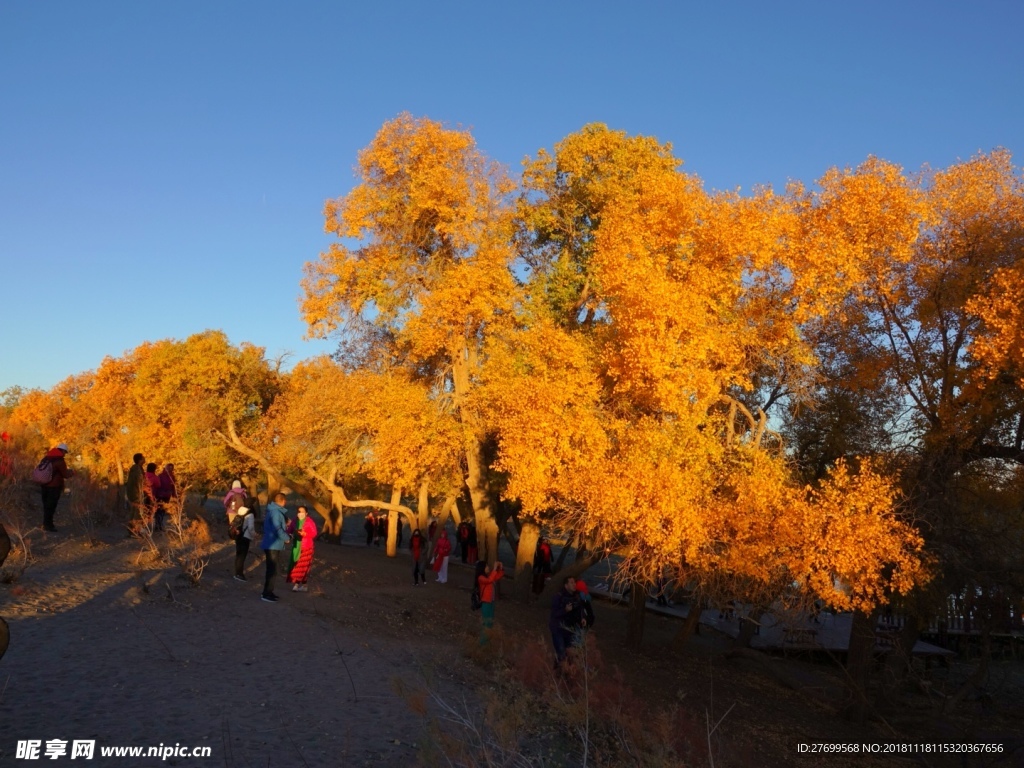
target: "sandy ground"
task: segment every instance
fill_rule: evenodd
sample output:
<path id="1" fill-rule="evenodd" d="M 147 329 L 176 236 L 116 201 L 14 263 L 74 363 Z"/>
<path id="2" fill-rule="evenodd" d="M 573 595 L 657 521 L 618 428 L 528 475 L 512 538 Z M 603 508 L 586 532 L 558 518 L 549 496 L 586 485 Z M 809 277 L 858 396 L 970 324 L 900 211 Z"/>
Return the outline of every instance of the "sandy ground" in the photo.
<path id="1" fill-rule="evenodd" d="M 276 605 L 260 601 L 264 561 L 249 554 L 247 584 L 231 579 L 232 543 L 225 541 L 216 546 L 199 588 L 187 587 L 175 568 L 142 570 L 137 565 L 139 543 L 117 538 L 89 547 L 83 537 L 64 533 L 45 539 L 36 533 L 33 563 L 16 583 L 0 585 L 0 612 L 11 626 L 11 647 L 0 663 L 0 765 L 29 765 L 36 761 L 16 760 L 17 740 L 64 740 L 96 740 L 94 765 L 299 766 L 403 765 L 415 762 L 425 724 L 392 689 L 395 677 L 414 682 L 428 675 L 440 691 L 460 683 L 449 668 L 451 643 L 417 637 L 416 626 L 450 612 L 465 599 L 457 585 L 414 588 L 398 578 L 403 565 L 355 547 L 319 545 L 309 593 L 296 594 L 279 581 Z M 210 758 L 100 758 L 99 747 L 176 745 L 211 747 Z M 384 585 L 378 571 L 352 568 L 352 561 L 371 560 L 388 571 Z M 65 756 L 44 764 L 79 764 Z M 373 598 L 360 594 L 368 586 Z"/>
<path id="2" fill-rule="evenodd" d="M 11 647 L 0 662 L 0 766 L 52 765 L 282 767 L 419 765 L 431 742 L 427 717 L 414 711 L 396 690 L 396 680 L 418 687 L 425 680 L 445 701 L 473 707 L 483 686 L 493 689 L 494 673 L 467 657 L 479 633 L 479 615 L 469 610 L 470 569 L 454 564 L 447 585 L 412 586 L 408 550 L 393 559 L 374 547 L 318 543 L 309 593 L 293 593 L 279 581 L 277 604 L 262 603 L 263 556 L 249 555 L 247 583 L 232 580 L 233 545 L 219 528 L 199 587 L 188 587 L 176 567 L 139 566 L 140 543 L 111 528 L 90 543 L 82 533 L 32 534 L 33 563 L 15 581 L 0 584 L 0 611 L 11 627 Z M 621 674 L 650 714 L 680 706 L 690 714 L 693 743 L 705 742 L 705 717 L 723 718 L 715 733 L 715 766 L 810 766 L 927 765 L 1010 766 L 1024 763 L 1020 707 L 1020 662 L 1003 660 L 993 674 L 992 701 L 968 702 L 954 715 L 935 718 L 932 699 L 907 698 L 912 705 L 886 714 L 887 721 L 855 726 L 838 719 L 828 691 L 841 692 L 841 671 L 824 662 L 774 656 L 754 665 L 727 657 L 728 639 L 710 630 L 692 639 L 683 653 L 671 645 L 679 619 L 649 615 L 643 653 L 623 649 L 627 611 L 601 602 L 594 637 L 606 664 L 600 675 Z M 874 761 L 863 754 L 827 757 L 798 754 L 797 743 L 887 741 L 897 734 L 900 740 L 925 741 L 1002 740 L 1008 752 L 995 758 Z M 546 608 L 540 603 L 519 603 L 501 597 L 495 624 L 519 645 L 532 642 L 546 654 Z M 29 740 L 95 740 L 95 759 L 19 760 L 16 743 Z M 101 758 L 100 747 L 210 747 L 210 757 Z M 3 570 L 17 569 L 16 554 Z"/>

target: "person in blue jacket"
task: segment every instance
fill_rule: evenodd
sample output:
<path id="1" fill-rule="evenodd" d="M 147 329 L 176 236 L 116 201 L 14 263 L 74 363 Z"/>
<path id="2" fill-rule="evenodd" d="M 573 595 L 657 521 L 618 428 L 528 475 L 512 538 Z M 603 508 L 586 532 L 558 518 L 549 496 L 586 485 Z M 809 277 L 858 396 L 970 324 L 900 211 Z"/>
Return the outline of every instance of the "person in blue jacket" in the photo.
<path id="1" fill-rule="evenodd" d="M 286 531 L 287 521 L 285 505 L 287 500 L 283 493 L 277 493 L 272 503 L 268 503 L 261 546 L 265 555 L 266 574 L 264 588 L 261 599 L 267 602 L 276 602 L 279 598 L 274 592 L 274 586 L 278 568 L 279 559 L 282 551 L 288 543 L 290 538 Z"/>

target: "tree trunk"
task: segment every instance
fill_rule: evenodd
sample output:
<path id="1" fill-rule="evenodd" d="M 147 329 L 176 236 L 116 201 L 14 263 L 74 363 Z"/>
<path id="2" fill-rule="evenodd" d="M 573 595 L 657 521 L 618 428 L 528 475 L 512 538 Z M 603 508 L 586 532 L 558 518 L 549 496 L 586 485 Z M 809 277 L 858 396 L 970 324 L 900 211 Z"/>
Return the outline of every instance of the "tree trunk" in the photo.
<path id="1" fill-rule="evenodd" d="M 568 553 L 572 548 L 572 544 L 576 538 L 571 536 L 564 541 L 557 557 L 553 565 L 553 571 L 557 573 L 562 569 L 565 563 Z"/>
<path id="2" fill-rule="evenodd" d="M 493 566 L 497 559 L 499 533 L 491 495 L 485 476 L 486 468 L 483 456 L 483 449 L 478 435 L 476 415 L 464 404 L 470 392 L 470 372 L 471 358 L 475 358 L 475 348 L 470 348 L 468 343 L 452 352 L 452 376 L 455 393 L 455 400 L 466 437 L 464 445 L 467 470 L 465 481 L 471 499 L 476 525 L 479 558 Z"/>
<path id="3" fill-rule="evenodd" d="M 115 508 L 119 512 L 127 508 L 127 499 L 126 495 L 124 467 L 119 457 L 116 462 L 118 482 L 118 486 L 115 504 Z"/>
<path id="4" fill-rule="evenodd" d="M 246 505 L 254 515 L 254 520 L 261 520 L 261 500 L 258 491 L 258 487 L 257 478 L 251 476 L 243 473 L 239 479 L 245 488 L 248 495 L 246 501 Z M 264 498 L 262 505 L 267 503 Z"/>
<path id="5" fill-rule="evenodd" d="M 284 478 L 280 475 L 271 471 L 266 471 L 267 479 L 266 504 L 273 500 L 277 493 L 283 490 L 285 483 Z"/>
<path id="6" fill-rule="evenodd" d="M 333 470 L 330 477 L 321 476 L 308 469 L 307 474 L 311 481 L 317 483 L 331 495 L 331 506 L 324 504 L 312 486 L 299 479 L 290 479 L 290 483 L 316 510 L 324 520 L 332 519 L 331 510 L 332 506 L 338 509 L 368 507 L 411 514 L 411 510 L 403 506 L 370 499 L 351 500 L 345 495 L 344 488 L 332 482 Z M 256 461 L 267 474 L 283 477 L 277 467 L 270 463 L 262 454 L 245 444 L 238 436 L 233 423 L 228 421 L 228 432 L 226 436 L 215 430 L 215 434 L 234 450 Z M 446 501 L 446 509 L 451 507 Z M 340 519 L 338 528 L 340 532 Z"/>
<path id="7" fill-rule="evenodd" d="M 646 613 L 647 587 L 639 582 L 633 581 L 631 587 L 626 642 L 627 648 L 637 651 L 641 649 Z"/>
<path id="8" fill-rule="evenodd" d="M 920 633 L 917 615 L 909 614 L 906 618 L 892 651 L 886 655 L 881 688 L 884 696 L 887 701 L 895 703 L 900 690 L 904 684 L 911 668 L 913 647 L 917 640 Z"/>
<path id="9" fill-rule="evenodd" d="M 419 489 L 416 523 L 414 527 L 418 527 L 422 533 L 428 529 L 429 523 L 429 503 L 428 482 L 422 482 Z"/>
<path id="10" fill-rule="evenodd" d="M 386 553 L 388 557 L 395 557 L 397 554 L 397 535 L 399 520 L 399 512 L 395 511 L 391 511 L 388 515 L 387 530 Z M 401 501 L 401 488 L 398 486 L 393 486 L 391 497 L 391 504 L 395 507 L 399 506 Z"/>
<path id="11" fill-rule="evenodd" d="M 527 600 L 531 593 L 534 555 L 540 535 L 540 529 L 537 524 L 529 521 L 524 521 L 521 526 L 520 536 L 516 553 L 516 563 L 514 575 L 514 593 L 518 599 Z"/>
<path id="12" fill-rule="evenodd" d="M 699 632 L 699 624 L 704 605 L 704 600 L 695 594 L 691 599 L 688 613 L 682 625 L 673 638 L 672 645 L 675 650 L 680 650 L 685 646 L 690 637 Z"/>
<path id="13" fill-rule="evenodd" d="M 876 629 L 878 618 L 878 611 L 868 614 L 857 611 L 853 616 L 847 661 L 847 698 L 840 712 L 844 718 L 862 724 L 866 719 L 869 711 L 868 688 L 871 667 L 876 639 Z"/>
<path id="14" fill-rule="evenodd" d="M 336 537 L 340 544 L 344 520 L 344 507 L 343 503 L 344 499 L 343 494 L 336 490 L 331 490 L 331 505 L 327 515 L 324 521 L 324 533 L 333 538 Z"/>

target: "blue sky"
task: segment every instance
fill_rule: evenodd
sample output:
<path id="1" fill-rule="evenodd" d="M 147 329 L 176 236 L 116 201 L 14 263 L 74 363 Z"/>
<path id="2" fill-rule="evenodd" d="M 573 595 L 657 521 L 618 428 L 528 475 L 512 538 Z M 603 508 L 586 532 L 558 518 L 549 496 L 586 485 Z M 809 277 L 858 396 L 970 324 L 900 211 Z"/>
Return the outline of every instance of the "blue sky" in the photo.
<path id="1" fill-rule="evenodd" d="M 715 190 L 816 179 L 831 165 L 855 165 L 872 153 L 914 170 L 926 163 L 939 167 L 999 146 L 1024 154 L 1024 2 L 699 3 L 695 2 L 300 2 L 0 2 L 0 390 L 12 385 L 46 387 L 148 340 L 183 337 L 210 327 L 298 359 L 333 349 L 331 342 L 305 342 L 297 305 L 303 264 L 326 247 L 321 206 L 352 187 L 354 160 L 382 123 L 403 111 L 471 128 L 484 152 L 518 172 L 522 158 L 593 121 L 671 142 L 687 168 Z"/>

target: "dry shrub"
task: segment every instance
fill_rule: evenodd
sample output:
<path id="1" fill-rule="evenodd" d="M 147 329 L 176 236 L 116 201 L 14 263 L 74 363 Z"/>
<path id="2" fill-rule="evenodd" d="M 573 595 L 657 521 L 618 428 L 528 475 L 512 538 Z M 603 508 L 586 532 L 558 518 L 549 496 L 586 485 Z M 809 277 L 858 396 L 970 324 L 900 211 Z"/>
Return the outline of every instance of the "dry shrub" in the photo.
<path id="1" fill-rule="evenodd" d="M 392 685 L 414 713 L 428 716 L 429 738 L 425 739 L 420 755 L 420 764 L 426 766 L 459 766 L 465 768 L 529 768 L 551 764 L 543 759 L 543 751 L 529 741 L 536 725 L 531 711 L 510 695 L 512 691 L 506 687 L 484 692 L 473 701 L 440 695 L 434 685 L 427 680 L 415 688 L 400 680 L 395 680 Z"/>
<path id="2" fill-rule="evenodd" d="M 105 482 L 98 482 L 86 471 L 78 470 L 70 483 L 71 491 L 67 499 L 70 515 L 76 526 L 84 531 L 91 546 L 97 542 L 96 530 L 116 524 L 122 524 L 126 522 L 124 514 L 118 507 L 118 488 Z"/>
<path id="3" fill-rule="evenodd" d="M 23 453 L 15 450 L 10 450 L 7 454 L 7 473 L 0 476 L 0 523 L 4 526 L 11 542 L 11 550 L 0 574 L 0 582 L 13 583 L 18 580 L 33 559 L 29 535 L 38 525 L 38 521 L 33 524 L 31 516 L 35 510 L 31 502 L 32 493 L 39 494 L 38 486 L 27 480 L 33 465 Z"/>
<path id="4" fill-rule="evenodd" d="M 487 667 L 493 675 L 490 684 L 478 688 L 471 700 L 443 696 L 428 680 L 415 690 L 406 686 L 400 691 L 413 711 L 428 714 L 432 736 L 422 756 L 423 764 L 491 768 L 499 766 L 586 766 L 613 768 L 624 766 L 663 767 L 707 764 L 706 733 L 703 719 L 677 707 L 655 711 L 625 683 L 621 674 L 606 670 L 593 635 L 588 633 L 556 671 L 552 650 L 542 637 L 514 638 L 501 636 L 501 647 L 510 652 L 498 654 L 498 643 L 481 649 L 477 636 L 467 640 L 470 659 L 491 655 Z"/>
<path id="5" fill-rule="evenodd" d="M 165 504 L 167 514 L 166 525 L 170 559 L 179 565 L 188 583 L 194 586 L 198 585 L 209 562 L 208 552 L 212 539 L 208 523 L 199 513 L 199 509 L 188 502 L 187 489 L 182 489 L 178 496 Z"/>

